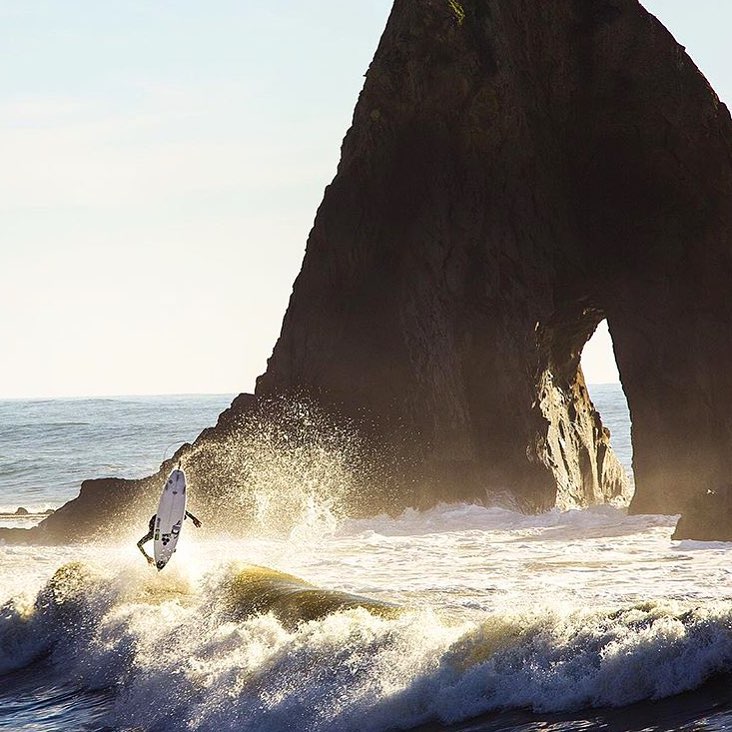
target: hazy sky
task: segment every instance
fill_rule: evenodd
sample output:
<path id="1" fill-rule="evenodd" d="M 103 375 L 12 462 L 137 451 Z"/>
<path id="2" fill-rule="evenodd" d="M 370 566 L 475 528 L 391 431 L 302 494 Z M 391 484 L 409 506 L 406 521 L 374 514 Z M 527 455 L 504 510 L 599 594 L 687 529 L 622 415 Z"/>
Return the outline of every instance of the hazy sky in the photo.
<path id="1" fill-rule="evenodd" d="M 391 0 L 273 0 L 262 4 L 236 0 L 124 0 L 116 4 L 90 0 L 3 0 L 0 4 L 0 41 L 5 52 L 0 78 L 0 312 L 0 397 L 250 391 L 274 345 L 317 206 L 336 169 L 340 144 L 391 5 Z M 724 100 L 732 98 L 728 29 L 732 24 L 732 3 L 727 0 L 651 0 L 645 4 L 676 34 Z M 587 345 L 594 355 L 584 360 L 589 381 L 617 380 L 606 336 Z"/>

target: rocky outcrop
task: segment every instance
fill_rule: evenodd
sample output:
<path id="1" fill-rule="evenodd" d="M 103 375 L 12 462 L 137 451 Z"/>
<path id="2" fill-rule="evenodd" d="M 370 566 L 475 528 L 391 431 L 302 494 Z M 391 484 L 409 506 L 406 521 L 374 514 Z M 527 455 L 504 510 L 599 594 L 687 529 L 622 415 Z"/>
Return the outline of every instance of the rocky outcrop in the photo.
<path id="1" fill-rule="evenodd" d="M 732 483 L 724 483 L 713 489 L 700 490 L 697 494 L 689 503 L 679 520 L 671 539 L 691 539 L 703 541 L 732 541 Z"/>
<path id="2" fill-rule="evenodd" d="M 589 0 L 466 2 L 397 0 L 344 142 L 338 173 L 319 210 L 278 343 L 256 393 L 264 395 L 304 389 L 354 418 L 366 413 L 387 441 L 404 431 L 418 435 L 426 474 L 419 476 L 431 497 L 480 497 L 488 486 L 512 488 L 532 507 L 603 500 L 624 491 L 605 434 L 586 393 L 578 365 L 581 349 L 601 318 L 607 318 L 633 421 L 635 511 L 678 512 L 699 485 L 716 484 L 726 471 L 732 443 L 727 407 L 732 401 L 732 374 L 721 365 L 732 357 L 732 300 L 726 293 L 731 271 L 732 139 L 729 113 L 683 50 L 659 23 L 634 0 Z"/>
<path id="3" fill-rule="evenodd" d="M 111 478 L 86 480 L 82 482 L 79 496 L 46 517 L 35 527 L 30 529 L 16 528 L 0 528 L 0 540 L 16 543 L 29 543 L 52 544 L 79 541 L 95 536 L 109 540 L 118 540 L 120 530 L 133 523 L 144 524 L 141 511 L 151 507 L 142 502 L 147 494 L 159 493 L 160 474 L 140 481 Z"/>
<path id="4" fill-rule="evenodd" d="M 609 436 L 589 398 L 579 365 L 581 349 L 603 317 L 607 319 L 632 419 L 636 493 L 631 508 L 638 512 L 680 512 L 702 487 L 724 482 L 732 452 L 732 370 L 732 299 L 727 294 L 732 272 L 732 125 L 728 112 L 680 45 L 636 0 L 463 0 L 396 0 L 343 144 L 338 172 L 319 209 L 278 341 L 253 397 L 243 397 L 196 445 L 199 481 L 214 495 L 220 483 L 251 475 L 252 450 L 233 461 L 239 430 L 250 436 L 263 404 L 286 396 L 316 405 L 331 425 L 347 425 L 369 449 L 371 480 L 355 481 L 348 498 L 366 511 L 442 500 L 484 500 L 487 493 L 508 491 L 528 509 L 587 504 L 627 497 L 627 483 L 609 445 Z"/>

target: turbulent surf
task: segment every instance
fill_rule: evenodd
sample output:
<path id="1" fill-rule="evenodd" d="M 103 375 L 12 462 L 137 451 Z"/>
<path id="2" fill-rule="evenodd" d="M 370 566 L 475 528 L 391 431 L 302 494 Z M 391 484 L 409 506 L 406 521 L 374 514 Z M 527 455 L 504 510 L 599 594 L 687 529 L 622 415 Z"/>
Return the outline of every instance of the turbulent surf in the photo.
<path id="1" fill-rule="evenodd" d="M 433 730 L 633 730 L 726 729 L 732 722 L 732 695 L 727 675 L 732 667 L 732 581 L 727 544 L 670 541 L 676 517 L 628 516 L 621 506 L 528 516 L 506 508 L 459 504 L 366 519 L 351 519 L 314 493 L 287 502 L 288 527 L 263 523 L 247 540 L 191 530 L 179 544 L 175 560 L 160 574 L 145 564 L 134 545 L 145 525 L 129 521 L 109 543 L 53 547 L 0 545 L 0 729 L 146 731 L 198 730 L 329 731 L 414 729 Z M 627 440 L 627 421 L 615 436 Z"/>
<path id="2" fill-rule="evenodd" d="M 429 724 L 447 726 L 478 719 L 485 730 L 517 713 L 572 720 L 580 713 L 664 699 L 699 688 L 728 671 L 732 662 L 732 603 L 719 580 L 727 577 L 723 545 L 673 545 L 667 540 L 674 522 L 656 517 L 626 517 L 621 509 L 526 516 L 502 509 L 447 505 L 426 513 L 409 512 L 397 518 L 347 522 L 335 533 L 293 548 L 289 540 L 203 541 L 185 550 L 179 568 L 153 575 L 128 548 L 110 547 L 106 556 L 93 558 L 91 548 L 48 549 L 33 577 L 7 584 L 0 616 L 0 706 L 31 690 L 38 704 L 52 710 L 62 696 L 66 723 L 73 719 L 79 729 L 224 730 L 360 730 L 410 729 Z M 3 571 L 28 564 L 31 548 L 0 548 Z M 233 551 L 291 571 L 219 559 Z M 80 554 L 43 577 L 53 563 Z M 115 565 L 110 559 L 119 552 L 125 560 Z"/>

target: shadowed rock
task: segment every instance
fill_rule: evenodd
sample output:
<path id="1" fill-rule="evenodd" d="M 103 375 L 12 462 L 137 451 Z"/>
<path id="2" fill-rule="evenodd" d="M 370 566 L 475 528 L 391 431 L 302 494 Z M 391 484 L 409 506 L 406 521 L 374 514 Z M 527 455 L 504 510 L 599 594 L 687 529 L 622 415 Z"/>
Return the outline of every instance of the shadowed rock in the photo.
<path id="1" fill-rule="evenodd" d="M 465 0 L 397 0 L 360 96 L 335 179 L 325 192 L 273 355 L 256 387 L 257 403 L 293 394 L 313 401 L 336 421 L 351 424 L 385 459 L 377 491 L 354 496 L 363 511 L 429 504 L 441 500 L 483 500 L 489 492 L 510 491 L 527 509 L 580 505 L 627 497 L 627 481 L 609 445 L 609 436 L 590 400 L 579 365 L 581 348 L 606 317 L 631 414 L 636 491 L 631 508 L 637 512 L 680 512 L 701 487 L 724 482 L 732 452 L 732 370 L 732 300 L 727 293 L 732 277 L 732 126 L 728 112 L 680 45 L 636 0 Z M 224 439 L 255 407 L 254 397 L 245 396 L 197 444 Z M 214 472 L 198 471 L 203 494 L 226 474 L 222 462 Z"/>
<path id="2" fill-rule="evenodd" d="M 727 541 L 732 540 L 732 483 L 726 483 L 718 486 L 714 489 L 699 492 L 689 504 L 684 513 L 679 520 L 671 539 L 692 539 L 704 541 Z"/>
<path id="3" fill-rule="evenodd" d="M 36 527 L 28 529 L 16 528 L 0 528 L 0 539 L 14 543 L 35 543 L 52 544 L 77 541 L 95 536 L 116 542 L 120 531 L 137 518 L 142 527 L 142 516 L 138 517 L 141 499 L 148 493 L 160 492 L 162 483 L 157 480 L 160 474 L 144 480 L 129 480 L 114 478 L 83 480 L 79 496 L 44 518 Z"/>
<path id="4" fill-rule="evenodd" d="M 599 418 L 588 397 L 578 365 L 582 347 L 602 318 L 607 318 L 632 419 L 636 488 L 633 511 L 680 512 L 698 485 L 718 482 L 727 471 L 732 445 L 727 405 L 732 404 L 732 372 L 723 366 L 732 357 L 730 278 L 732 196 L 730 116 L 701 74 L 670 34 L 634 0 L 463 2 L 401 0 L 396 2 L 358 103 L 336 177 L 319 210 L 278 343 L 256 393 L 264 395 L 305 389 L 355 418 L 367 413 L 387 441 L 404 431 L 417 435 L 425 470 L 418 476 L 432 498 L 480 498 L 486 488 L 509 487 L 533 507 L 592 503 L 623 493 L 624 483 Z"/>

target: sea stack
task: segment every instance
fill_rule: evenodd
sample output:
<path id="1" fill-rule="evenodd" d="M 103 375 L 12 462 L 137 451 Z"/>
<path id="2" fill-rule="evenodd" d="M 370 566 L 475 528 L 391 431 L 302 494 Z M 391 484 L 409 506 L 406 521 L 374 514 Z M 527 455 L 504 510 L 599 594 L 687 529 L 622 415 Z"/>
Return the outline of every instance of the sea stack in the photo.
<path id="1" fill-rule="evenodd" d="M 590 399 L 580 366 L 580 352 L 600 321 L 606 318 L 632 419 L 635 512 L 676 513 L 729 477 L 732 435 L 732 125 L 729 113 L 681 46 L 637 0 L 396 0 L 355 110 L 336 175 L 319 208 L 278 341 L 254 395 L 242 396 L 193 449 L 233 435 L 238 424 L 271 399 L 297 398 L 314 403 L 336 423 L 349 424 L 386 459 L 380 479 L 355 499 L 362 511 L 463 500 L 485 500 L 491 493 L 508 492 L 527 510 L 585 505 L 628 497 L 628 483 L 609 444 L 609 435 Z M 213 491 L 228 469 L 224 459 L 190 478 Z"/>
<path id="2" fill-rule="evenodd" d="M 302 390 L 356 419 L 367 414 L 386 441 L 417 434 L 425 472 L 417 478 L 434 500 L 481 498 L 487 489 L 510 488 L 529 506 L 586 505 L 622 494 L 626 487 L 599 417 L 590 402 L 578 363 L 582 348 L 601 320 L 606 317 L 632 418 L 636 512 L 678 513 L 700 491 L 729 475 L 732 450 L 732 298 L 732 127 L 729 113 L 684 50 L 636 0 L 475 1 L 397 0 L 360 96 L 336 177 L 321 204 L 273 357 L 256 387 L 259 397 Z"/>

